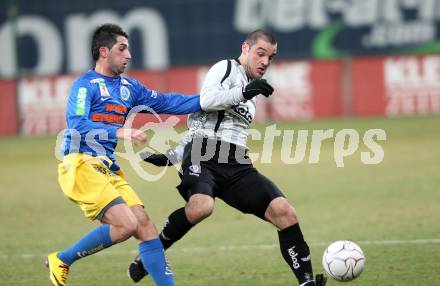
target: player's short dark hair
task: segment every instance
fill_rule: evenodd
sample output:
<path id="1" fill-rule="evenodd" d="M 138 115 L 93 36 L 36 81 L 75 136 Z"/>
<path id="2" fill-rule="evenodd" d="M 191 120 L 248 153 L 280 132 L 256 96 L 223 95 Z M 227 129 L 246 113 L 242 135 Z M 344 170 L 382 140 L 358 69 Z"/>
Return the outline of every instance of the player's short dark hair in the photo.
<path id="1" fill-rule="evenodd" d="M 122 36 L 128 39 L 128 35 L 120 26 L 113 24 L 103 24 L 96 29 L 93 34 L 92 41 L 91 52 L 92 50 L 92 56 L 95 61 L 97 61 L 99 57 L 99 48 L 104 46 L 111 49 L 117 40 L 117 36 Z"/>
<path id="2" fill-rule="evenodd" d="M 273 34 L 265 30 L 261 29 L 258 29 L 248 34 L 245 40 L 245 42 L 247 42 L 250 47 L 259 39 L 263 39 L 263 40 L 272 44 L 275 45 L 277 42 Z"/>

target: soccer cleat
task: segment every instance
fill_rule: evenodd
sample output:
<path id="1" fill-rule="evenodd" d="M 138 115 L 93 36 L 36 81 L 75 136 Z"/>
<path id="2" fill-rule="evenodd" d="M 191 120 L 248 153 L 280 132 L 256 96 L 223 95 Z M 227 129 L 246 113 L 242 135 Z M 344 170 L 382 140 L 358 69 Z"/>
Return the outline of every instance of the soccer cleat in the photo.
<path id="1" fill-rule="evenodd" d="M 129 278 L 133 280 L 133 282 L 137 283 L 138 282 L 144 277 L 149 274 L 148 273 L 144 268 L 140 256 L 137 256 L 134 261 L 133 260 L 129 266 L 128 271 L 127 273 Z"/>
<path id="2" fill-rule="evenodd" d="M 327 278 L 322 274 L 317 274 L 314 280 L 307 281 L 300 285 L 301 286 L 325 286 L 327 281 Z"/>
<path id="3" fill-rule="evenodd" d="M 327 278 L 322 274 L 317 274 L 315 277 L 315 285 L 318 286 L 325 286 L 327 281 Z"/>
<path id="4" fill-rule="evenodd" d="M 50 279 L 52 283 L 53 286 L 63 286 L 67 285 L 67 278 L 69 270 L 69 265 L 66 264 L 60 260 L 57 256 L 57 252 L 53 252 L 55 253 L 50 254 L 45 261 L 45 265 L 49 268 L 50 274 Z"/>
<path id="5" fill-rule="evenodd" d="M 310 280 L 308 281 L 307 281 L 299 285 L 300 286 L 316 286 L 315 281 L 316 280 Z"/>

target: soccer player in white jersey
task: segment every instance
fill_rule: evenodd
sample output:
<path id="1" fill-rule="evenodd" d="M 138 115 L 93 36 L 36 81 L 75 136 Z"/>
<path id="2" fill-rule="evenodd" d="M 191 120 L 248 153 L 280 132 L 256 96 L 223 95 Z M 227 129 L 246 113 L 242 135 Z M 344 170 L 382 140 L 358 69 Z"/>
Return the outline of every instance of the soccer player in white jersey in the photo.
<path id="1" fill-rule="evenodd" d="M 203 111 L 192 114 L 188 121 L 189 131 L 177 151 L 166 155 L 156 154 L 147 154 L 144 159 L 156 165 L 169 165 L 177 161 L 170 158 L 173 153 L 182 160 L 181 184 L 177 187 L 187 204 L 170 214 L 160 236 L 165 250 L 181 238 L 195 225 L 210 215 L 214 209 L 215 198 L 219 198 L 234 208 L 244 213 L 252 214 L 274 225 L 278 230 L 280 250 L 284 259 L 295 275 L 301 286 L 324 286 L 326 281 L 322 275 L 313 276 L 310 252 L 299 225 L 296 211 L 275 184 L 256 170 L 247 156 L 247 137 L 249 128 L 255 114 L 257 95 L 271 96 L 274 88 L 262 78 L 277 52 L 277 42 L 271 34 L 262 30 L 256 30 L 248 35 L 241 47 L 242 51 L 238 59 L 222 60 L 211 67 L 205 78 L 200 95 L 200 101 Z M 129 276 L 136 282 L 147 274 L 140 260 L 136 259 L 129 267 Z"/>

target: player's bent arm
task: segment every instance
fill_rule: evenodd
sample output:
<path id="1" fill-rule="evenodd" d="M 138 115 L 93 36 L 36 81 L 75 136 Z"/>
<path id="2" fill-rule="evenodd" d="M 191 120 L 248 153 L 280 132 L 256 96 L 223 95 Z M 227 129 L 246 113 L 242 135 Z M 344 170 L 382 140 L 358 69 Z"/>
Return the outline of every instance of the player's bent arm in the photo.
<path id="1" fill-rule="evenodd" d="M 214 111 L 225 110 L 230 108 L 233 106 L 237 105 L 244 100 L 241 88 L 237 87 L 226 91 L 218 89 L 218 86 L 209 86 L 204 89 L 201 94 L 200 104 L 203 110 L 209 112 Z"/>

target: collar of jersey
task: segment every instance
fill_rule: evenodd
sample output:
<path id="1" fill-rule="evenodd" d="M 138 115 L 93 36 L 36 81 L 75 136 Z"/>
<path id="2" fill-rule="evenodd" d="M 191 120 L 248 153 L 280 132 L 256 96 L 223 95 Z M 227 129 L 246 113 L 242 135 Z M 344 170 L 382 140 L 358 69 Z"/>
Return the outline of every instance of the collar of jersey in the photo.
<path id="1" fill-rule="evenodd" d="M 113 81 L 121 79 L 121 75 L 116 75 L 118 76 L 111 77 L 101 74 L 97 72 L 93 69 L 90 69 L 90 70 L 94 75 L 104 78 L 104 79 Z"/>

